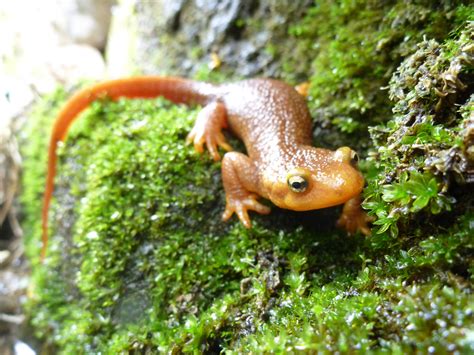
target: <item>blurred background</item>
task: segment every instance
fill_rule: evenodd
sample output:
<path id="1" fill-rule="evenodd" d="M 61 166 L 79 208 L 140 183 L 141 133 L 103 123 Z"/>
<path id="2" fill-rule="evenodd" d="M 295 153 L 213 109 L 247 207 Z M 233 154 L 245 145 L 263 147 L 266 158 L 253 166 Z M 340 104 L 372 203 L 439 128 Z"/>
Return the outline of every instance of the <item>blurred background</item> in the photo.
<path id="1" fill-rule="evenodd" d="M 104 56 L 114 0 L 70 0 L 66 1 L 48 0 L 41 1 L 19 0 L 0 2 L 0 210 L 0 354 L 10 354 L 13 350 L 19 354 L 28 354 L 33 351 L 24 343 L 18 340 L 20 336 L 28 341 L 30 335 L 28 330 L 20 327 L 24 319 L 21 306 L 26 297 L 28 285 L 28 266 L 23 254 L 23 249 L 21 241 L 22 231 L 19 222 L 19 209 L 14 198 L 19 186 L 21 159 L 18 149 L 17 138 L 25 122 L 24 115 L 37 96 L 53 91 L 58 85 L 72 85 L 80 79 L 96 80 L 104 77 L 106 71 Z"/>

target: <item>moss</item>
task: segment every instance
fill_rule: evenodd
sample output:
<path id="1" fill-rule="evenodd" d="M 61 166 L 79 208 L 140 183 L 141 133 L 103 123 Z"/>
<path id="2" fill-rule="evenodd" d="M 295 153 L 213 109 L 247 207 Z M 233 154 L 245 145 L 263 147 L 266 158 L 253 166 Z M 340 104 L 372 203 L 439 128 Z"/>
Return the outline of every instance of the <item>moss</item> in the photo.
<path id="1" fill-rule="evenodd" d="M 66 96 L 65 90 L 59 89 L 36 104 L 30 115 L 30 124 L 26 126 L 23 139 L 27 139 L 28 143 L 22 145 L 22 153 L 26 158 L 23 163 L 23 168 L 26 173 L 23 175 L 22 180 L 23 189 L 20 196 L 25 216 L 22 225 L 24 230 L 26 251 L 29 256 L 34 257 L 39 246 L 39 240 L 35 240 L 41 224 L 40 219 L 41 202 L 44 183 L 44 177 L 46 173 L 46 163 L 47 159 L 46 150 L 50 127 L 59 108 L 59 105 L 65 100 Z"/>
<path id="2" fill-rule="evenodd" d="M 364 89 L 365 79 L 389 84 L 388 92 L 380 93 L 374 87 L 365 113 L 356 99 L 352 108 L 349 101 L 333 103 L 312 98 L 313 111 L 342 109 L 331 123 L 356 136 L 369 112 L 386 112 L 386 117 L 374 115 L 370 122 L 388 121 L 371 128 L 371 150 L 366 152 L 371 158 L 362 166 L 366 173 L 365 207 L 377 218 L 371 238 L 348 237 L 333 228 L 338 209 L 298 213 L 274 208 L 270 216 L 253 216 L 254 228 L 246 231 L 234 218 L 229 224 L 219 221 L 225 204 L 218 165 L 206 156 L 198 156 L 183 142 L 199 109 L 173 105 L 163 100 L 128 100 L 96 102 L 78 121 L 62 151 L 52 216 L 51 246 L 45 265 L 37 265 L 39 197 L 43 181 L 45 134 L 37 134 L 54 116 L 51 112 L 65 96 L 61 91 L 38 106 L 25 148 L 26 162 L 24 203 L 27 209 L 28 252 L 35 264 L 29 312 L 38 334 L 60 353 L 88 353 L 225 352 L 229 353 L 392 352 L 473 353 L 472 329 L 474 325 L 472 286 L 474 263 L 472 192 L 472 59 L 472 27 L 462 22 L 473 12 L 462 6 L 446 10 L 454 19 L 450 29 L 439 25 L 441 7 L 433 13 L 425 2 L 409 3 L 409 7 L 425 8 L 419 21 L 411 18 L 399 8 L 390 12 L 370 3 L 364 10 L 368 20 L 359 26 L 374 29 L 390 24 L 415 24 L 442 40 L 420 39 L 401 25 L 396 30 L 413 34 L 416 39 L 381 42 L 396 52 L 386 77 L 380 73 L 365 78 L 367 67 L 354 71 L 349 33 L 335 25 L 332 41 L 328 31 L 319 33 L 327 45 L 344 50 L 349 68 L 338 78 L 347 83 L 335 90 L 335 101 L 358 86 Z M 307 17 L 327 15 L 329 25 L 340 15 L 352 25 L 353 2 L 321 3 Z M 328 83 L 338 81 L 323 71 L 319 80 Z M 311 38 L 303 32 L 310 23 L 303 23 L 298 39 Z M 211 73 L 203 69 L 203 78 Z"/>
<path id="3" fill-rule="evenodd" d="M 326 224 L 327 231 L 315 232 L 314 218 L 322 214 L 316 211 L 299 218 L 297 229 L 280 221 L 285 218 L 293 219 L 297 214 L 278 211 L 271 216 L 255 217 L 256 227 L 248 232 L 235 221 L 226 226 L 218 219 L 223 207 L 223 195 L 217 166 L 208 159 L 199 157 L 182 143 L 196 111 L 174 106 L 161 100 L 124 100 L 116 103 L 96 103 L 76 127 L 63 151 L 59 190 L 68 187 L 80 202 L 74 240 L 69 240 L 70 222 L 60 207 L 55 208 L 56 214 L 62 213 L 45 265 L 35 271 L 35 289 L 30 311 L 37 329 L 65 353 L 152 351 L 297 351 L 310 350 L 331 351 L 381 349 L 407 351 L 420 343 L 440 349 L 461 349 L 468 345 L 464 331 L 473 322 L 468 313 L 459 312 L 470 308 L 469 291 L 450 276 L 451 270 L 466 269 L 466 256 L 472 251 L 470 215 L 443 236 L 426 238 L 406 252 L 397 250 L 381 258 L 372 250 L 370 241 L 337 234 Z M 423 319 L 431 304 L 418 303 L 432 294 L 438 308 L 432 319 Z"/>
<path id="4" fill-rule="evenodd" d="M 31 308 L 33 322 L 42 335 L 53 335 L 52 340 L 66 352 L 106 349 L 113 343 L 115 347 L 130 347 L 128 328 L 137 326 L 162 335 L 152 341 L 155 346 L 170 348 L 176 343 L 183 347 L 189 335 L 187 325 L 193 321 L 199 329 L 205 320 L 216 316 L 206 313 L 222 303 L 240 303 L 239 292 L 241 279 L 260 277 L 261 270 L 267 268 L 267 257 L 260 256 L 275 249 L 282 255 L 302 243 L 293 243 L 292 237 L 312 245 L 311 230 L 277 233 L 279 214 L 264 222 L 275 224 L 274 228 L 259 227 L 259 216 L 254 230 L 248 232 L 237 222 L 225 226 L 220 220 L 224 197 L 217 165 L 212 165 L 208 158 L 199 157 L 182 142 L 197 112 L 157 100 L 125 100 L 117 103 L 96 103 L 74 128 L 63 151 L 64 159 L 56 186 L 59 206 L 52 215 L 57 227 L 53 234 L 47 263 L 35 271 L 35 290 Z M 210 330 L 206 328 L 192 344 L 200 344 Z M 278 265 L 271 273 L 278 273 L 282 267 Z M 82 201 L 75 207 L 70 200 Z"/>
<path id="5" fill-rule="evenodd" d="M 395 103 L 393 110 L 395 117 L 388 124 L 374 127 L 370 130 L 377 150 L 371 153 L 371 159 L 375 164 L 375 174 L 369 178 L 369 186 L 366 192 L 365 207 L 379 219 L 374 223 L 381 226 L 376 233 L 382 234 L 389 230 L 393 238 L 399 234 L 399 226 L 403 225 L 402 235 L 412 228 L 410 222 L 423 212 L 429 219 L 442 212 L 451 210 L 453 204 L 458 200 L 457 208 L 462 210 L 466 209 L 465 200 L 472 194 L 468 183 L 472 172 L 470 158 L 463 148 L 464 138 L 462 132 L 468 118 L 463 112 L 469 111 L 472 106 L 470 95 L 472 83 L 471 79 L 474 56 L 471 47 L 474 31 L 472 25 L 468 25 L 456 40 L 448 40 L 443 46 L 432 40 L 420 42 L 418 50 L 403 62 L 391 79 L 389 92 Z M 452 51 L 453 47 L 457 48 L 456 52 Z"/>
<path id="6" fill-rule="evenodd" d="M 367 127 L 389 120 L 391 113 L 391 106 L 386 93 L 390 78 L 404 57 L 416 50 L 416 46 L 424 37 L 443 40 L 473 16 L 472 8 L 464 1 L 351 1 L 334 1 L 324 0 L 316 2 L 307 12 L 304 18 L 290 27 L 289 34 L 295 38 L 295 42 L 288 46 L 280 46 L 277 58 L 281 58 L 283 71 L 280 75 L 291 83 L 309 79 L 310 87 L 309 104 L 315 120 L 315 140 L 325 146 L 337 147 L 348 143 L 363 154 L 371 143 L 367 133 Z"/>
<path id="7" fill-rule="evenodd" d="M 386 261 L 366 259 L 367 253 L 362 254 L 363 262 L 358 274 L 348 278 L 341 273 L 332 282 L 321 282 L 316 278 L 309 277 L 304 262 L 303 268 L 291 270 L 285 280 L 285 285 L 267 322 L 261 324 L 257 331 L 227 349 L 236 353 L 255 351 L 283 352 L 316 351 L 320 352 L 353 351 L 364 353 L 371 350 L 405 353 L 417 350 L 422 352 L 471 351 L 473 346 L 469 332 L 458 325 L 473 323 L 471 290 L 465 282 L 446 269 L 459 267 L 474 251 L 471 239 L 473 214 L 463 216 L 459 223 L 443 235 L 426 239 L 412 249 L 385 256 Z"/>

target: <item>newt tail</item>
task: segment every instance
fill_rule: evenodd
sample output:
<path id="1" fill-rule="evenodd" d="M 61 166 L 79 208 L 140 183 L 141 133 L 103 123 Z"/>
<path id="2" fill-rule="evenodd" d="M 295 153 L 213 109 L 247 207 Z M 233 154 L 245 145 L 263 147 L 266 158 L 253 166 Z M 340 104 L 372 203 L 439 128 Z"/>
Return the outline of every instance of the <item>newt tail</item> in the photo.
<path id="1" fill-rule="evenodd" d="M 45 258 L 48 242 L 48 212 L 54 188 L 54 180 L 56 172 L 57 157 L 56 152 L 58 144 L 66 139 L 69 128 L 83 110 L 96 100 L 106 98 L 116 100 L 122 97 L 131 98 L 153 98 L 161 96 L 175 103 L 194 104 L 204 104 L 212 98 L 215 89 L 213 85 L 175 77 L 144 76 L 107 81 L 85 88 L 71 97 L 59 113 L 53 126 L 48 151 L 48 161 L 46 183 L 43 200 L 42 217 L 42 239 L 41 260 Z"/>

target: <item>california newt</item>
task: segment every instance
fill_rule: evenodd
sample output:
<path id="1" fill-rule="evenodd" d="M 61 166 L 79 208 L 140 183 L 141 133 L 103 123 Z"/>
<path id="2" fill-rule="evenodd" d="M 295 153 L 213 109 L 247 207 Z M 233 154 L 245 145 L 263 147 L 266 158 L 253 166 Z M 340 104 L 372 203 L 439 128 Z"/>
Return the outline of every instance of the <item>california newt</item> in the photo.
<path id="1" fill-rule="evenodd" d="M 220 160 L 218 146 L 227 151 L 222 160 L 222 178 L 226 196 L 226 206 L 222 220 L 228 220 L 235 212 L 245 227 L 251 228 L 248 210 L 267 215 L 271 209 L 257 201 L 259 197 L 268 199 L 281 208 L 302 211 L 324 208 L 345 203 L 342 215 L 337 223 L 351 234 L 358 230 L 369 235 L 368 218 L 360 208 L 360 194 L 364 184 L 363 178 L 357 167 L 357 154 L 348 147 L 343 147 L 334 151 L 312 147 L 312 123 L 305 99 L 292 87 L 280 81 L 269 79 L 252 79 L 230 84 L 216 85 L 172 77 L 142 76 L 103 82 L 84 89 L 72 96 L 60 112 L 53 126 L 48 155 L 48 168 L 42 215 L 43 249 L 42 257 L 46 252 L 48 229 L 48 211 L 53 190 L 57 156 L 56 151 L 58 143 L 66 138 L 69 127 L 82 111 L 93 101 L 106 96 L 113 100 L 121 97 L 134 98 L 152 98 L 161 96 L 175 103 L 203 105 L 194 127 L 187 137 L 187 141 L 194 144 L 195 151 L 202 153 L 205 145 L 215 161 Z M 222 129 L 228 129 L 245 143 L 247 154 L 233 151 L 222 133 Z"/>

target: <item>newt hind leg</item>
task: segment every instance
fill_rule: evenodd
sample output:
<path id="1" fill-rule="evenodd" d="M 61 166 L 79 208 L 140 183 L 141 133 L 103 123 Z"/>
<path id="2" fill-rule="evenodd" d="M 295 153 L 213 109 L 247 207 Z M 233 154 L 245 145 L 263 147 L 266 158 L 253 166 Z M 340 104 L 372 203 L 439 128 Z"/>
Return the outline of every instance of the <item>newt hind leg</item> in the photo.
<path id="1" fill-rule="evenodd" d="M 223 214 L 222 219 L 226 222 L 235 212 L 242 223 L 246 228 L 251 228 L 251 222 L 248 213 L 249 209 L 261 214 L 266 214 L 270 213 L 270 208 L 257 201 L 258 197 L 258 176 L 255 167 L 247 156 L 241 153 L 235 152 L 225 153 L 222 163 L 222 178 L 226 195 L 226 208 Z"/>
<path id="2" fill-rule="evenodd" d="M 232 147 L 227 142 L 221 130 L 228 127 L 226 109 L 223 103 L 217 102 L 213 102 L 206 105 L 199 113 L 197 117 L 196 122 L 193 128 L 186 138 L 187 143 L 193 143 L 195 150 L 199 153 L 203 153 L 205 144 L 210 154 L 215 161 L 221 160 L 218 151 L 218 146 L 227 151 L 232 151 Z"/>

